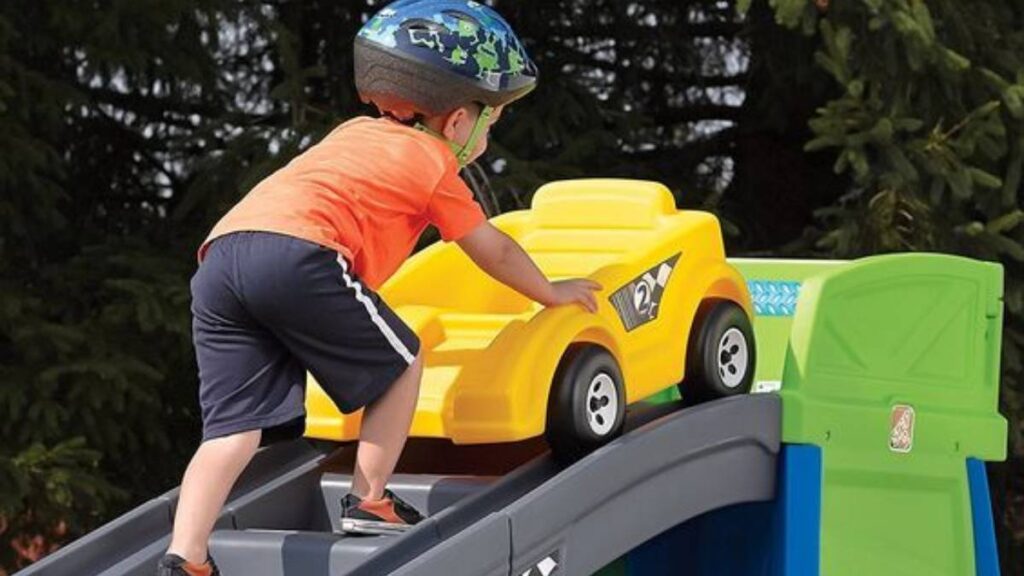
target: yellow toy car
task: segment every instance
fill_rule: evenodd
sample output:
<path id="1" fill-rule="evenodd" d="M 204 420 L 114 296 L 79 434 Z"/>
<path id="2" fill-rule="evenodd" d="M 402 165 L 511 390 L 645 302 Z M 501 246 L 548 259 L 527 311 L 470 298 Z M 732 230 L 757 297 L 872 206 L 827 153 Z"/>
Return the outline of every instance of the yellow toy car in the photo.
<path id="1" fill-rule="evenodd" d="M 709 213 L 677 210 L 669 189 L 655 182 L 604 179 L 554 182 L 537 190 L 530 210 L 510 212 L 493 219 L 492 223 L 518 241 L 550 279 L 589 277 L 603 286 L 596 315 L 576 306 L 544 308 L 487 276 L 454 244 L 435 244 L 409 259 L 379 293 L 420 338 L 425 370 L 410 436 L 448 438 L 457 444 L 509 442 L 545 435 L 556 454 L 575 458 L 605 443 L 621 433 L 626 405 L 678 384 L 687 402 L 748 392 L 754 374 L 755 350 L 751 325 L 752 303 L 742 276 L 726 262 L 718 219 Z M 307 393 L 307 437 L 347 441 L 358 437 L 360 414 L 343 415 L 312 380 Z"/>

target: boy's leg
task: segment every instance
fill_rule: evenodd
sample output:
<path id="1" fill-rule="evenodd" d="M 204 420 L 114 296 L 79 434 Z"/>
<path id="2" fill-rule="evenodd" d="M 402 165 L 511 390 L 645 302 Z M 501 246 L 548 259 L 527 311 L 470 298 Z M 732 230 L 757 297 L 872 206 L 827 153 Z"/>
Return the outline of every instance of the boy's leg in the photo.
<path id="1" fill-rule="evenodd" d="M 266 234 L 253 237 L 253 247 L 260 256 L 276 263 L 270 274 L 243 278 L 247 306 L 258 322 L 267 327 L 292 356 L 304 366 L 343 413 L 365 409 L 353 489 L 368 496 L 348 495 L 343 502 L 342 531 L 348 523 L 359 522 L 362 529 L 406 529 L 423 518 L 418 512 L 384 489 L 406 441 L 416 404 L 422 368 L 418 359 L 419 339 L 378 294 L 364 285 L 343 257 L 328 249 L 298 239 Z M 352 516 L 356 507 L 364 511 L 363 517 Z"/>
<path id="2" fill-rule="evenodd" d="M 204 440 L 193 457 L 183 477 L 169 554 L 158 563 L 158 574 L 217 574 L 212 565 L 198 566 L 207 561 L 207 541 L 232 487 L 257 450 L 265 432 L 270 436 L 302 417 L 305 370 L 276 337 L 252 316 L 245 301 L 239 271 L 257 274 L 276 269 L 281 262 L 251 257 L 251 235 L 237 234 L 218 239 L 210 246 L 205 259 L 192 280 L 193 339 L 199 371 L 199 398 L 202 411 Z"/>
<path id="3" fill-rule="evenodd" d="M 216 520 L 235 481 L 254 455 L 260 443 L 261 431 L 255 430 L 214 439 L 203 442 L 193 457 L 186 471 L 182 482 L 177 510 L 175 516 L 173 536 L 168 553 L 177 555 L 194 564 L 202 564 L 208 559 L 207 542 Z"/>
<path id="4" fill-rule="evenodd" d="M 422 373 L 422 360 L 418 357 L 415 361 L 384 394 L 364 410 L 351 492 L 363 500 L 378 500 L 383 497 L 386 484 L 392 473 L 406 441 L 417 401 Z"/>

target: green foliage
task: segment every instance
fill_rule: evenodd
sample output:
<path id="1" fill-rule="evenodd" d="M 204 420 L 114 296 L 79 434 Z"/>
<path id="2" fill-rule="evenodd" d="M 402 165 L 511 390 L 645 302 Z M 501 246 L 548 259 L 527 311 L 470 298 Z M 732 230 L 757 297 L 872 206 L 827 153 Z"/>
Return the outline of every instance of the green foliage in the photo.
<path id="1" fill-rule="evenodd" d="M 9 2 L 0 6 L 0 283 L 0 501 L 0 570 L 18 567 L 129 507 L 177 484 L 199 437 L 195 360 L 190 342 L 189 277 L 195 266 L 195 250 L 214 222 L 255 183 L 319 137 L 358 106 L 351 89 L 351 41 L 367 7 L 333 2 L 249 7 L 225 0 L 163 0 L 92 4 L 40 1 Z"/>
<path id="2" fill-rule="evenodd" d="M 182 238 L 166 218 L 168 184 L 178 178 L 173 165 L 185 133 L 205 129 L 189 117 L 209 107 L 214 116 L 225 113 L 216 100 L 217 72 L 203 39 L 216 37 L 215 3 L 181 2 L 121 3 L 98 12 L 90 5 L 49 2 L 9 2 L 0 7 L 0 296 L 0 535 L 0 567 L 14 567 L 160 489 L 171 486 L 196 438 L 193 388 L 194 370 L 190 348 L 187 281 L 193 238 Z M 208 89 L 210 98 L 191 96 Z"/>
<path id="3" fill-rule="evenodd" d="M 729 171 L 726 160 L 736 143 L 734 125 L 740 114 L 741 85 L 747 78 L 728 60 L 738 43 L 728 40 L 744 27 L 732 6 L 706 1 L 682 2 L 663 0 L 629 3 L 602 0 L 565 0 L 523 3 L 502 0 L 494 3 L 524 38 L 544 77 L 533 94 L 511 107 L 495 130 L 496 142 L 481 165 L 503 211 L 524 206 L 537 186 L 553 179 L 580 177 L 635 177 L 665 182 L 683 206 L 710 206 L 718 203 L 723 174 Z M 499 169 L 491 162 L 500 159 Z"/>
<path id="4" fill-rule="evenodd" d="M 38 443 L 32 444 L 11 460 L 0 460 L 0 480 L 5 489 L 0 494 L 0 510 L 4 511 L 4 521 L 0 527 L 0 532 L 8 537 L 10 548 L 19 552 L 19 556 L 5 564 L 16 569 L 22 567 L 36 556 L 50 551 L 60 539 L 70 533 L 77 534 L 92 527 L 109 512 L 108 503 L 124 499 L 124 493 L 95 474 L 100 453 L 86 447 L 85 439 L 78 437 L 47 447 Z"/>

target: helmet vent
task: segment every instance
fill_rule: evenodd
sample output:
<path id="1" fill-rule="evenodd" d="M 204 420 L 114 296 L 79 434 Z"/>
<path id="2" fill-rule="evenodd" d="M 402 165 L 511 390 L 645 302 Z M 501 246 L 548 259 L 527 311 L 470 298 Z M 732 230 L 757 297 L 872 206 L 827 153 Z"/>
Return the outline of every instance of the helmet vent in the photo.
<path id="1" fill-rule="evenodd" d="M 474 25 L 474 26 L 478 25 L 478 21 L 471 16 L 459 11 L 453 10 L 444 10 L 443 14 L 451 17 L 461 22 Z"/>
<path id="2" fill-rule="evenodd" d="M 440 23 L 425 19 L 415 19 L 417 20 L 412 20 L 406 23 L 405 28 L 411 31 L 429 33 L 433 32 L 436 33 L 441 33 L 445 31 L 444 27 Z"/>

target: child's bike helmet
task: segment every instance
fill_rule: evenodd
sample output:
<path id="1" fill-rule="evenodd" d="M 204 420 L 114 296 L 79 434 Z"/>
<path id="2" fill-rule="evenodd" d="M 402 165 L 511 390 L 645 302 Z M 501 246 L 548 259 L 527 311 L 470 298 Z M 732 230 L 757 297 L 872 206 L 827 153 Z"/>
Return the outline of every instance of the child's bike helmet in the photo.
<path id="1" fill-rule="evenodd" d="M 469 0 L 398 0 L 381 10 L 362 27 L 355 38 L 354 59 L 356 87 L 362 100 L 375 105 L 381 112 L 402 120 L 411 120 L 421 116 L 443 115 L 461 106 L 478 102 L 483 108 L 466 146 L 452 145 L 461 164 L 465 163 L 494 108 L 507 104 L 523 96 L 536 86 L 538 72 L 515 33 L 503 18 L 488 6 Z"/>

